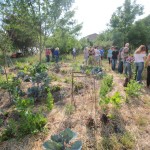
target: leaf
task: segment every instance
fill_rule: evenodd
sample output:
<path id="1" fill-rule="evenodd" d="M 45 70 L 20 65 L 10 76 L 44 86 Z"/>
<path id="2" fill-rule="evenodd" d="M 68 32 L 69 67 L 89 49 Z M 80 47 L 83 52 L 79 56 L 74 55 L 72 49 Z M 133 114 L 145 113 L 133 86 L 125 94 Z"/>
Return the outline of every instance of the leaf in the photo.
<path id="1" fill-rule="evenodd" d="M 64 148 L 62 144 L 60 143 L 58 143 L 53 141 L 47 140 L 49 141 L 46 141 L 43 145 L 46 150 L 64 150 Z"/>
<path id="2" fill-rule="evenodd" d="M 52 135 L 51 138 L 51 140 L 56 142 L 63 143 L 63 139 L 61 135 Z"/>
<path id="3" fill-rule="evenodd" d="M 66 143 L 68 144 L 70 141 L 71 140 L 77 136 L 78 135 L 74 132 L 70 130 L 72 129 L 69 128 L 66 128 L 64 131 L 60 132 L 60 134 L 63 138 Z"/>
<path id="4" fill-rule="evenodd" d="M 74 143 L 73 144 L 70 148 L 66 148 L 66 150 L 81 150 L 82 146 L 82 142 L 81 141 L 77 141 Z"/>

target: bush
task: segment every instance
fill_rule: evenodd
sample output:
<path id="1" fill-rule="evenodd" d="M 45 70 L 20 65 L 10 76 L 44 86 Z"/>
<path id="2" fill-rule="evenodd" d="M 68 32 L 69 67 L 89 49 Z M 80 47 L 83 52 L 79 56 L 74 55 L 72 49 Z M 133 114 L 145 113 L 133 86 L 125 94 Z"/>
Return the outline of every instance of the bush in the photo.
<path id="1" fill-rule="evenodd" d="M 132 96 L 139 96 L 140 95 L 140 91 L 142 87 L 142 85 L 138 83 L 138 82 L 134 80 L 130 80 L 130 81 L 125 89 L 125 90 L 127 94 L 127 95 Z"/>

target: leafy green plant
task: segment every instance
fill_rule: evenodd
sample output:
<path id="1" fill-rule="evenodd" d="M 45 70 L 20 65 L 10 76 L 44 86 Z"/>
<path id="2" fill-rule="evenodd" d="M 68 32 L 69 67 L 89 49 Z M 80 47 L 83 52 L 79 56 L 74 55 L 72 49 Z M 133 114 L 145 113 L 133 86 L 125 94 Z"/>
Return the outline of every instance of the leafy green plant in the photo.
<path id="1" fill-rule="evenodd" d="M 100 93 L 100 97 L 102 97 L 102 98 L 106 96 L 107 93 L 111 90 L 113 81 L 113 76 L 105 76 L 103 79 L 102 83 L 101 84 Z"/>
<path id="2" fill-rule="evenodd" d="M 76 137 L 77 136 L 75 132 L 72 131 L 68 128 L 58 134 L 54 135 L 52 135 L 50 140 L 46 141 L 43 145 L 46 150 L 81 150 L 82 146 L 82 142 L 81 141 L 77 141 L 72 144 L 70 144 L 70 141 Z"/>
<path id="3" fill-rule="evenodd" d="M 35 76 L 37 72 L 38 73 L 42 73 L 47 71 L 48 70 L 48 66 L 46 64 L 42 63 L 37 63 L 39 64 L 35 64 L 30 70 L 32 76 Z"/>
<path id="4" fill-rule="evenodd" d="M 134 80 L 130 80 L 130 81 L 125 89 L 125 90 L 127 94 L 127 96 L 139 96 L 140 94 L 140 90 L 141 92 L 142 85 L 138 83 L 138 82 Z"/>
<path id="5" fill-rule="evenodd" d="M 100 100 L 100 105 L 103 105 L 101 106 L 111 104 L 116 108 L 120 108 L 120 104 L 122 103 L 122 97 L 121 97 L 119 92 L 116 92 L 113 96 L 109 97 L 105 97 Z"/>
<path id="6" fill-rule="evenodd" d="M 15 101 L 16 108 L 19 110 L 25 110 L 30 107 L 34 105 L 34 99 L 29 98 L 27 99 L 16 98 L 18 99 Z"/>
<path id="7" fill-rule="evenodd" d="M 49 88 L 47 88 L 47 92 L 48 92 L 46 100 L 48 110 L 52 110 L 54 103 L 54 99 L 51 93 Z"/>

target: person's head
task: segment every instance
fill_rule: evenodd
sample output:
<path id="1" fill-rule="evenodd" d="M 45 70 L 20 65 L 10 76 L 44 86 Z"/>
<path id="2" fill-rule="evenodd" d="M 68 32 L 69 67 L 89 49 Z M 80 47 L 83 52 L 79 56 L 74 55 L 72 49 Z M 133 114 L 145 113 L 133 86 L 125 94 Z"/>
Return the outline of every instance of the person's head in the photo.
<path id="1" fill-rule="evenodd" d="M 126 42 L 125 47 L 129 47 L 129 43 L 127 43 Z"/>
<path id="2" fill-rule="evenodd" d="M 135 52 L 137 54 L 142 53 L 146 53 L 146 49 L 145 45 L 141 45 Z"/>
<path id="3" fill-rule="evenodd" d="M 113 47 L 112 45 L 110 49 L 114 49 L 114 45 Z"/>
<path id="4" fill-rule="evenodd" d="M 58 46 L 56 49 L 57 50 L 59 50 Z"/>

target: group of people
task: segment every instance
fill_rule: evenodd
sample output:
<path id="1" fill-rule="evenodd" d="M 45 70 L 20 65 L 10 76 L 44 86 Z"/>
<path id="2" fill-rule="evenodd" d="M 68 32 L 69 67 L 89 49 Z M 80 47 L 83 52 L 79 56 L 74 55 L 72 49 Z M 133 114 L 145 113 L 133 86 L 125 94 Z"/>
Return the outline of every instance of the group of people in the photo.
<path id="1" fill-rule="evenodd" d="M 83 52 L 84 52 L 84 56 L 85 64 L 88 65 L 88 64 L 91 65 L 97 65 L 97 66 L 103 63 L 102 62 L 101 60 L 104 58 L 104 51 L 102 47 L 86 47 Z"/>
<path id="2" fill-rule="evenodd" d="M 59 48 L 58 47 L 54 49 L 52 48 L 46 48 L 45 51 L 46 58 L 46 62 L 50 62 L 50 57 L 52 57 L 53 61 L 54 59 L 57 64 L 59 60 Z"/>
<path id="3" fill-rule="evenodd" d="M 135 80 L 140 83 L 141 83 L 142 79 L 142 74 L 145 66 L 147 69 L 147 87 L 150 87 L 150 52 L 148 55 L 148 50 L 145 45 L 142 45 L 137 48 L 133 54 L 130 51 L 129 47 L 129 43 L 126 43 L 124 47 L 123 47 L 119 50 L 118 51 L 117 47 L 113 46 L 108 50 L 107 56 L 108 60 L 111 65 L 112 70 L 116 70 L 116 66 L 118 61 L 118 72 L 126 74 L 128 79 L 130 80 L 132 76 L 133 72 L 133 68 L 135 68 Z"/>

